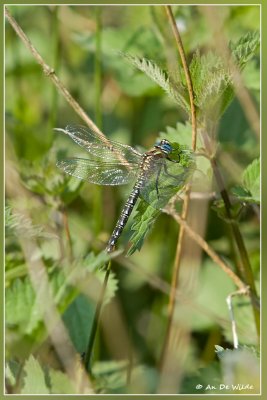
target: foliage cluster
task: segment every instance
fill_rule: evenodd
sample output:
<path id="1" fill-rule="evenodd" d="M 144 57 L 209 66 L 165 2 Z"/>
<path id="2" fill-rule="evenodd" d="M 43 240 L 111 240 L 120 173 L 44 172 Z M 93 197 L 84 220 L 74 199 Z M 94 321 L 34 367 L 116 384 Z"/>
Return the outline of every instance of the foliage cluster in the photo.
<path id="1" fill-rule="evenodd" d="M 73 387 L 59 362 L 55 348 L 51 344 L 28 268 L 37 261 L 43 265 L 48 277 L 54 301 L 77 353 L 82 354 L 86 346 L 104 273 L 100 267 L 111 258 L 102 251 L 129 190 L 123 187 L 118 190 L 91 186 L 66 175 L 56 168 L 56 160 L 67 155 L 82 155 L 79 148 L 52 129 L 78 121 L 78 117 L 60 97 L 7 22 L 6 31 L 6 221 L 6 373 L 7 391 L 25 394 L 76 393 L 77 388 Z M 173 39 L 166 26 L 166 17 L 161 7 L 155 7 L 10 6 L 10 10 L 47 62 L 54 68 L 75 98 L 111 139 L 146 148 L 162 138 L 191 147 L 191 111 L 184 71 L 177 63 Z M 257 109 L 259 105 L 259 9 L 254 6 L 222 6 L 223 32 L 228 42 L 228 59 L 212 48 L 213 32 L 198 6 L 174 7 L 176 20 L 181 29 L 193 83 L 198 126 L 216 140 L 216 156 L 233 202 L 234 217 L 242 232 L 257 286 L 259 282 L 259 242 L 260 166 L 258 141 L 234 90 L 234 73 L 230 62 L 235 63 Z M 120 247 L 128 247 L 128 258 L 118 252 L 112 255 L 113 268 L 105 301 L 106 314 L 112 313 L 114 303 L 119 302 L 120 331 L 111 322 L 109 333 L 102 328 L 99 333 L 93 361 L 94 389 L 99 393 L 155 393 L 160 378 L 157 369 L 167 322 L 167 304 L 178 230 L 176 222 L 141 200 L 120 241 Z M 182 326 L 187 326 L 192 338 L 180 385 L 180 393 L 195 393 L 199 381 L 204 387 L 212 380 L 215 386 L 231 375 L 233 384 L 240 378 L 249 380 L 256 393 L 259 387 L 258 378 L 257 340 L 251 307 L 248 299 L 236 299 L 236 316 L 241 350 L 222 350 L 231 346 L 232 336 L 225 300 L 226 296 L 235 289 L 229 278 L 204 253 L 202 259 L 191 263 L 196 289 L 194 298 L 185 297 L 178 304 L 174 319 Z M 205 239 L 234 270 L 238 260 L 234 241 L 217 188 L 213 181 L 209 160 L 202 156 L 196 156 L 197 167 L 192 183 L 195 193 L 216 192 L 216 201 L 209 202 Z M 130 360 L 128 347 L 123 345 L 124 334 L 132 344 Z M 30 242 L 34 251 L 29 259 L 25 246 Z M 197 146 L 199 153 L 203 153 L 203 143 L 199 134 Z M 196 199 L 196 207 L 200 212 L 205 206 Z M 195 221 L 201 221 L 201 211 Z M 218 358 L 214 350 L 215 343 L 217 347 Z"/>

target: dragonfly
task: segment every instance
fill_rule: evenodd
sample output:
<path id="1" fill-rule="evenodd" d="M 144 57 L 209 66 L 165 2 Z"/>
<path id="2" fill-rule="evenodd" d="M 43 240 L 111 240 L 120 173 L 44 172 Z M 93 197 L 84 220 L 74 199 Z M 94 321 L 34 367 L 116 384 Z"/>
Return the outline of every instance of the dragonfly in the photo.
<path id="1" fill-rule="evenodd" d="M 178 143 L 171 143 L 166 139 L 158 140 L 150 151 L 141 153 L 133 147 L 100 136 L 96 130 L 80 125 L 69 125 L 64 129 L 56 127 L 56 130 L 68 135 L 71 139 L 88 152 L 89 158 L 68 158 L 57 161 L 57 166 L 67 174 L 94 184 L 103 185 L 122 185 L 134 182 L 132 190 L 123 208 L 106 247 L 108 253 L 113 251 L 139 197 L 156 209 L 162 209 L 173 195 L 183 188 L 195 168 L 194 154 L 189 148 Z"/>

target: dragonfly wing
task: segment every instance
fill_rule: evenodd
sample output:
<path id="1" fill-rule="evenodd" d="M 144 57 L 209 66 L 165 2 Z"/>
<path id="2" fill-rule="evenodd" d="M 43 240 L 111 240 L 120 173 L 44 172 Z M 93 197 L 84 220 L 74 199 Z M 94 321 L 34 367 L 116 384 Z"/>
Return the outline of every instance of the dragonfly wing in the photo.
<path id="1" fill-rule="evenodd" d="M 140 163 L 142 156 L 140 153 L 130 146 L 113 141 L 107 139 L 103 133 L 103 138 L 101 138 L 100 134 L 95 131 L 91 128 L 80 125 L 69 125 L 64 129 L 59 129 L 57 130 L 62 131 L 69 136 L 79 145 L 91 154 L 100 158 L 103 158 L 107 161 L 114 161 L 116 160 L 123 161 L 123 159 L 131 163 Z"/>
<path id="2" fill-rule="evenodd" d="M 183 166 L 178 163 L 172 162 L 166 159 L 162 158 L 154 161 L 150 171 L 147 176 L 144 186 L 140 191 L 140 195 L 144 200 L 157 209 L 163 208 L 168 202 L 172 196 L 182 189 L 189 179 L 193 171 L 193 168 Z"/>
<path id="3" fill-rule="evenodd" d="M 121 185 L 126 184 L 136 179 L 139 169 L 134 168 L 128 164 L 124 163 L 114 162 L 106 162 L 100 163 L 97 161 L 92 161 L 87 159 L 77 158 L 67 158 L 69 159 L 64 159 L 57 162 L 57 166 L 63 170 L 70 175 L 80 179 L 88 181 L 91 183 L 102 185 Z"/>

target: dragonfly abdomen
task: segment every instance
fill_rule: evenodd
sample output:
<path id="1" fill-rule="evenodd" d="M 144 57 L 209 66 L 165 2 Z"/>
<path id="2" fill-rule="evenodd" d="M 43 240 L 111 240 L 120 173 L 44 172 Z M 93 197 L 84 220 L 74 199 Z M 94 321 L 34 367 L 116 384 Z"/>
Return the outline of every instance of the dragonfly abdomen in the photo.
<path id="1" fill-rule="evenodd" d="M 133 210 L 135 204 L 139 196 L 141 187 L 142 187 L 144 183 L 144 179 L 142 176 L 135 185 L 128 199 L 123 208 L 119 218 L 114 229 L 110 238 L 107 245 L 106 250 L 108 253 L 113 251 L 117 241 L 121 234 Z"/>

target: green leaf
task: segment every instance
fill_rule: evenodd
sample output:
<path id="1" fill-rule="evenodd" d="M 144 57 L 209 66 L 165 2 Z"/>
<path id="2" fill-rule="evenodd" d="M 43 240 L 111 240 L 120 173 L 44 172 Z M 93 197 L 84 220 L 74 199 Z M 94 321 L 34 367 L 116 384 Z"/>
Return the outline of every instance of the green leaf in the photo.
<path id="1" fill-rule="evenodd" d="M 187 91 L 185 87 L 181 83 L 173 81 L 169 76 L 167 72 L 162 70 L 154 61 L 149 60 L 145 58 L 141 58 L 127 54 L 120 53 L 122 56 L 134 66 L 144 73 L 161 87 L 179 106 L 190 115 L 190 105 L 188 99 Z"/>
<path id="2" fill-rule="evenodd" d="M 242 69 L 252 57 L 260 46 L 260 33 L 257 31 L 252 31 L 254 32 L 249 32 L 245 35 L 241 37 L 238 41 L 234 43 L 234 42 L 230 41 L 229 46 L 233 56 L 238 66 Z"/>
<path id="3" fill-rule="evenodd" d="M 158 380 L 159 380 L 158 372 L 156 369 L 146 365 L 142 364 L 135 366 L 132 371 L 130 384 L 129 391 L 134 394 L 136 393 L 141 394 L 149 394 L 154 393 L 157 389 Z"/>
<path id="4" fill-rule="evenodd" d="M 59 206 L 59 197 L 67 205 L 77 197 L 83 184 L 82 180 L 76 179 L 66 174 L 63 174 L 56 166 L 57 158 L 62 158 L 65 153 L 59 150 L 57 156 L 55 151 L 50 151 L 50 153 L 40 161 L 35 161 L 30 163 L 25 161 L 22 165 L 21 171 L 21 175 L 24 185 L 32 192 L 42 196 L 46 203 L 55 208 Z"/>
<path id="5" fill-rule="evenodd" d="M 50 392 L 46 384 L 45 379 L 44 373 L 38 361 L 31 355 L 27 361 L 26 362 L 24 368 L 24 372 L 26 375 L 24 379 L 24 385 L 21 391 L 22 394 L 50 394 Z"/>
<path id="6" fill-rule="evenodd" d="M 127 369 L 128 361 L 124 360 L 118 361 L 109 361 L 95 362 L 93 366 L 93 374 L 96 380 L 95 384 L 98 392 L 103 393 L 111 393 L 109 392 L 118 393 L 125 393 L 125 386 L 127 379 Z"/>
<path id="7" fill-rule="evenodd" d="M 226 301 L 226 297 L 236 289 L 231 279 L 221 269 L 221 268 L 212 261 L 206 260 L 201 269 L 198 279 L 198 286 L 194 295 L 194 302 L 199 306 L 197 311 L 192 304 L 185 302 L 178 302 L 175 313 L 175 320 L 177 324 L 181 324 L 189 326 L 194 331 L 199 331 L 208 329 L 214 326 L 218 319 L 229 319 L 229 314 Z M 203 308 L 204 312 L 199 312 L 198 310 Z"/>
<path id="8" fill-rule="evenodd" d="M 6 205 L 5 212 L 6 235 L 9 236 L 13 235 L 17 237 L 24 236 L 26 235 L 29 238 L 33 237 L 37 238 L 54 239 L 58 237 L 54 234 L 45 232 L 43 226 L 37 224 L 33 224 L 30 218 L 26 217 L 22 214 L 18 213 L 14 213 L 10 207 Z"/>
<path id="9" fill-rule="evenodd" d="M 155 209 L 147 204 L 144 200 L 140 200 L 136 209 L 136 213 L 133 219 L 133 224 L 131 228 L 132 234 L 130 238 L 131 243 L 131 247 L 129 249 L 127 253 L 128 256 L 133 254 L 136 250 L 140 250 L 143 245 L 145 238 L 151 229 L 156 219 L 160 215 L 160 211 Z"/>
<path id="10" fill-rule="evenodd" d="M 192 125 L 187 121 L 185 124 L 180 122 L 177 122 L 176 126 L 172 127 L 168 126 L 165 131 L 161 131 L 159 134 L 159 138 L 160 140 L 165 139 L 172 143 L 173 142 L 177 142 L 177 141 L 183 145 L 187 145 L 189 149 L 190 148 L 192 143 Z"/>
<path id="11" fill-rule="evenodd" d="M 90 331 L 95 312 L 95 306 L 90 302 L 88 298 L 81 293 L 70 305 L 67 309 L 63 315 L 63 319 L 65 324 L 68 329 L 69 334 L 77 352 L 81 354 L 85 351 L 88 340 L 88 336 Z"/>
<path id="12" fill-rule="evenodd" d="M 62 372 L 50 369 L 49 372 L 51 391 L 52 394 L 62 394 L 60 395 L 69 394 L 75 394 L 77 393 L 70 380 L 68 376 Z"/>
<path id="13" fill-rule="evenodd" d="M 243 174 L 242 180 L 243 182 L 244 187 L 249 191 L 254 199 L 258 202 L 260 202 L 260 159 L 255 159 L 246 169 Z"/>
<path id="14" fill-rule="evenodd" d="M 194 92 L 194 101 L 197 108 L 197 116 L 203 121 L 207 118 L 216 121 L 223 113 L 232 101 L 234 97 L 233 79 L 232 72 L 226 65 L 221 57 L 212 52 L 202 55 L 196 50 L 189 67 L 193 84 Z M 238 66 L 241 70 L 255 53 L 259 45 L 259 32 L 253 32 L 247 34 L 239 39 L 237 43 L 230 42 L 229 48 Z"/>
<path id="15" fill-rule="evenodd" d="M 21 333 L 25 334 L 29 334 L 36 328 L 38 324 L 41 320 L 41 316 L 38 310 L 37 305 L 35 301 L 35 294 L 31 284 L 28 277 L 24 279 L 18 279 L 14 280 L 10 287 L 6 289 L 6 321 L 7 325 L 13 328 L 17 328 Z"/>
<path id="16" fill-rule="evenodd" d="M 232 188 L 232 192 L 240 201 L 250 203 L 255 203 L 260 204 L 260 159 L 256 159 L 244 170 L 242 177 L 242 182 L 243 186 L 239 185 Z"/>
<path id="17" fill-rule="evenodd" d="M 222 59 L 219 56 L 212 52 L 202 55 L 201 56 L 198 50 L 193 56 L 192 60 L 189 67 L 192 79 L 194 91 L 194 101 L 197 107 L 197 115 L 200 120 L 205 120 L 205 118 L 214 120 L 220 116 L 229 104 L 233 97 L 232 78 L 230 72 L 226 69 Z"/>
<path id="18" fill-rule="evenodd" d="M 106 272 L 106 268 L 103 268 L 111 258 L 112 259 L 115 258 L 121 252 L 119 251 L 114 252 L 111 254 L 109 254 L 104 250 L 96 256 L 92 253 L 85 259 L 84 264 L 85 268 L 90 271 L 94 273 L 95 277 L 99 279 L 100 282 L 104 282 Z M 104 305 L 108 304 L 113 297 L 114 297 L 116 292 L 118 288 L 118 280 L 112 270 L 110 273 L 104 300 Z"/>
<path id="19" fill-rule="evenodd" d="M 258 201 L 251 196 L 250 192 L 243 187 L 241 186 L 235 186 L 231 189 L 231 193 L 236 197 L 243 203 L 249 203 L 253 204 L 258 203 L 260 202 Z"/>
<path id="20" fill-rule="evenodd" d="M 5 369 L 5 378 L 7 381 L 9 385 L 14 386 L 15 386 L 16 382 L 16 377 L 14 372 L 13 372 L 11 367 L 9 363 L 7 363 Z"/>

